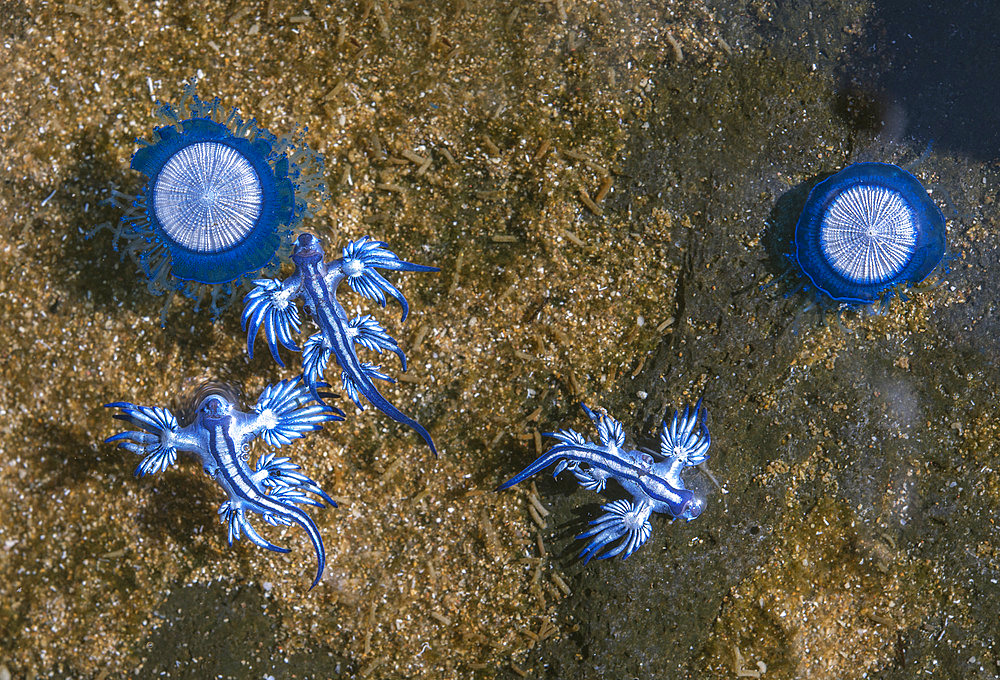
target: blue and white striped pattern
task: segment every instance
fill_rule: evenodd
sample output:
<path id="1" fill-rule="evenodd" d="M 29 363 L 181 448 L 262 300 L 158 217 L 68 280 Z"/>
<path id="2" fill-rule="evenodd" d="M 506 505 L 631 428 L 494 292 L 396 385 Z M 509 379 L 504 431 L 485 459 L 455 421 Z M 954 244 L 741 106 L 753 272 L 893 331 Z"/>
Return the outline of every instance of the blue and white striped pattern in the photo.
<path id="1" fill-rule="evenodd" d="M 198 98 L 192 81 L 186 85 L 181 106 L 161 104 L 155 113 L 164 124 L 154 128 L 148 140 L 141 140 L 131 160 L 131 168 L 146 176 L 146 181 L 136 196 L 114 193 L 114 204 L 125 210 L 119 224 L 98 226 L 90 235 L 106 226 L 114 230 L 113 247 L 131 258 L 147 281 L 147 290 L 156 295 L 180 293 L 201 303 L 208 301 L 214 317 L 238 297 L 245 284 L 277 271 L 290 252 L 295 229 L 304 218 L 312 215 L 324 194 L 323 159 L 305 144 L 301 132 L 278 138 L 252 121 L 244 121 L 236 110 L 225 111 L 217 98 L 209 101 Z M 163 309 L 164 322 L 169 299 Z"/>
<path id="2" fill-rule="evenodd" d="M 916 242 L 916 227 L 914 214 L 898 193 L 881 186 L 860 184 L 846 189 L 833 200 L 822 222 L 820 236 L 823 252 L 834 269 L 848 279 L 863 283 L 876 283 L 889 280 L 899 273 L 913 255 Z"/>
<path id="3" fill-rule="evenodd" d="M 711 440 L 706 421 L 707 416 L 699 401 L 693 411 L 686 407 L 683 415 L 675 412 L 670 424 L 664 421 L 660 437 L 659 461 L 646 452 L 625 449 L 625 436 L 621 423 L 606 414 L 598 414 L 581 405 L 598 429 L 600 443 L 591 442 L 571 429 L 545 434 L 560 442 L 498 488 L 503 491 L 555 463 L 554 476 L 569 469 L 585 489 L 601 492 L 608 480 L 613 479 L 632 496 L 632 501 L 617 500 L 602 506 L 605 514 L 590 522 L 591 528 L 577 536 L 577 540 L 590 539 L 579 556 L 586 562 L 592 558 L 603 559 L 617 555 L 627 558 L 649 538 L 651 531 L 650 516 L 654 511 L 690 521 L 701 514 L 705 503 L 685 487 L 681 474 L 686 467 L 697 465 L 707 460 Z"/>
<path id="4" fill-rule="evenodd" d="M 879 163 L 858 163 L 850 166 L 816 185 L 809 195 L 795 229 L 795 262 L 814 287 L 818 297 L 840 303 L 866 304 L 890 298 L 896 286 L 918 284 L 931 273 L 942 259 L 945 248 L 945 224 L 943 215 L 916 178 L 896 166 Z"/>
<path id="5" fill-rule="evenodd" d="M 296 273 L 283 281 L 264 279 L 255 282 L 255 288 L 246 295 L 242 324 L 247 333 L 247 351 L 252 359 L 254 342 L 262 326 L 269 349 L 279 365 L 284 365 L 277 349 L 279 344 L 292 351 L 298 351 L 291 335 L 298 332 L 298 314 L 295 300 L 300 298 L 320 331 L 307 339 L 303 346 L 302 379 L 317 401 L 323 402 L 320 387 L 326 387 L 325 370 L 331 357 L 341 369 L 341 384 L 346 394 L 361 409 L 361 396 L 395 421 L 408 426 L 418 433 L 436 455 L 436 449 L 430 435 L 422 425 L 396 408 L 375 387 L 373 380 L 393 381 L 379 366 L 359 359 L 356 344 L 381 354 L 384 349 L 395 353 L 406 371 L 406 357 L 394 339 L 369 315 L 360 315 L 350 319 L 337 298 L 338 287 L 345 279 L 355 291 L 386 306 L 386 294 L 399 302 L 404 320 L 408 312 L 408 303 L 403 295 L 377 269 L 417 272 L 435 272 L 438 268 L 405 262 L 388 249 L 385 243 L 364 237 L 348 244 L 340 258 L 327 263 L 321 242 L 313 235 L 305 233 L 298 237 L 292 255 Z"/>
<path id="6" fill-rule="evenodd" d="M 320 428 L 323 423 L 342 419 L 342 412 L 317 404 L 310 404 L 309 392 L 294 379 L 266 387 L 250 412 L 240 411 L 221 390 L 210 391 L 198 404 L 193 423 L 181 428 L 172 413 L 165 408 L 138 406 L 125 402 L 110 403 L 105 406 L 122 410 L 115 417 L 140 429 L 111 436 L 105 441 L 144 457 L 135 472 L 136 476 L 160 472 L 175 463 L 177 450 L 198 454 L 206 473 L 224 489 L 228 497 L 218 511 L 227 526 L 230 545 L 244 534 L 256 545 L 276 552 L 289 552 L 263 538 L 246 519 L 247 512 L 259 513 L 268 524 L 297 524 L 306 531 L 316 552 L 319 567 L 311 588 L 318 584 L 325 567 L 325 549 L 315 522 L 295 504 L 323 507 L 325 502 L 335 507 L 336 503 L 312 480 L 298 472 L 299 466 L 268 451 L 260 456 L 252 470 L 245 461 L 250 442 L 259 437 L 272 446 L 279 447 Z"/>
<path id="7" fill-rule="evenodd" d="M 153 189 L 153 206 L 160 224 L 167 236 L 184 247 L 200 252 L 218 252 L 236 245 L 252 231 L 262 209 L 261 183 L 250 162 L 230 145 L 216 142 L 199 142 L 182 148 L 169 158 L 158 174 Z"/>

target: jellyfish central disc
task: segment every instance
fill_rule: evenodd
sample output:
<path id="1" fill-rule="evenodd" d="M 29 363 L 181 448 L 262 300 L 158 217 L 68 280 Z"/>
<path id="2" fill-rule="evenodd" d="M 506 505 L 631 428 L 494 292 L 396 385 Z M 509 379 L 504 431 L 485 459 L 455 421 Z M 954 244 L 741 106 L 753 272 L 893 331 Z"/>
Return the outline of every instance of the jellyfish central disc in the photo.
<path id="1" fill-rule="evenodd" d="M 237 244 L 252 230 L 262 210 L 262 193 L 260 180 L 249 161 L 230 145 L 214 142 L 199 142 L 182 148 L 169 158 L 158 174 L 153 191 L 153 207 L 157 220 L 169 238 L 188 249 L 200 252 L 218 252 Z"/>
<path id="2" fill-rule="evenodd" d="M 846 189 L 833 200 L 823 219 L 820 230 L 820 242 L 822 253 L 835 271 L 853 282 L 871 284 L 889 280 L 901 272 L 913 256 L 917 237 L 916 218 L 912 210 L 897 192 L 875 185 L 858 185 Z"/>

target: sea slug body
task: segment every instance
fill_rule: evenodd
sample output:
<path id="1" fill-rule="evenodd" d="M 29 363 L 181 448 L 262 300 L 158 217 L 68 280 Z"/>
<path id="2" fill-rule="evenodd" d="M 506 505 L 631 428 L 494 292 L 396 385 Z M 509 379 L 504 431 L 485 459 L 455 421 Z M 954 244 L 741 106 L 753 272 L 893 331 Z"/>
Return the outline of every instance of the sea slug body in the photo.
<path id="1" fill-rule="evenodd" d="M 252 359 L 254 341 L 262 325 L 271 354 L 280 366 L 284 364 L 279 354 L 278 344 L 291 351 L 300 351 L 291 336 L 299 331 L 299 315 L 295 300 L 300 297 L 320 331 L 307 339 L 302 350 L 302 379 L 317 401 L 323 402 L 319 388 L 325 386 L 324 373 L 331 356 L 341 369 L 341 383 L 347 395 L 361 409 L 360 395 L 395 421 L 408 426 L 418 433 L 436 455 L 436 449 L 430 435 L 422 425 L 403 413 L 378 392 L 373 379 L 395 382 L 376 365 L 359 360 L 355 345 L 359 344 L 378 353 L 387 350 L 397 355 L 405 372 L 407 359 L 398 344 L 371 315 L 360 315 L 350 319 L 337 297 L 338 286 L 344 281 L 358 293 L 385 306 L 387 294 L 397 300 L 402 308 L 402 321 L 407 317 L 409 307 L 404 295 L 379 273 L 379 269 L 414 272 L 436 272 L 438 268 L 405 262 L 388 250 L 386 244 L 364 237 L 349 243 L 343 250 L 340 258 L 327 262 L 320 239 L 303 232 L 296 241 L 291 258 L 296 267 L 295 273 L 285 280 L 263 279 L 254 282 L 255 286 L 246 296 L 242 324 L 247 333 L 247 352 Z"/>
<path id="2" fill-rule="evenodd" d="M 699 402 L 691 412 L 687 407 L 682 415 L 676 412 L 670 424 L 663 422 L 658 459 L 646 452 L 625 449 L 625 436 L 621 423 L 606 414 L 598 414 L 581 405 L 598 429 L 600 443 L 594 443 L 573 430 L 563 430 L 545 435 L 560 441 L 497 490 L 505 490 L 555 463 L 554 476 L 567 469 L 571 471 L 582 487 L 598 492 L 603 490 L 608 479 L 613 479 L 632 497 L 632 501 L 616 500 L 601 506 L 605 513 L 590 523 L 592 527 L 575 538 L 590 539 L 579 556 L 586 562 L 592 558 L 603 559 L 620 554 L 624 560 L 649 538 L 651 531 L 650 514 L 656 512 L 691 521 L 701 514 L 705 502 L 685 487 L 680 473 L 687 467 L 697 465 L 707 460 L 711 440 L 706 421 L 706 413 Z"/>
<path id="3" fill-rule="evenodd" d="M 336 503 L 312 480 L 299 472 L 299 466 L 269 452 L 261 454 L 252 470 L 246 461 L 250 443 L 259 437 L 271 446 L 280 447 L 321 428 L 321 423 L 343 419 L 339 411 L 314 403 L 307 405 L 311 395 L 295 380 L 287 380 L 265 388 L 250 412 L 239 411 L 227 394 L 212 389 L 198 402 L 192 423 L 181 427 L 174 414 L 162 407 L 139 406 L 126 402 L 109 403 L 106 407 L 121 409 L 114 417 L 139 428 L 112 436 L 105 441 L 144 457 L 134 472 L 137 477 L 158 473 L 173 465 L 178 451 L 192 452 L 200 457 L 206 473 L 222 487 L 229 498 L 219 508 L 222 523 L 228 523 L 228 538 L 230 546 L 244 534 L 257 546 L 279 552 L 289 552 L 264 539 L 247 520 L 246 513 L 258 513 L 271 525 L 298 525 L 305 530 L 316 552 L 318 565 L 313 587 L 319 582 L 325 567 L 325 550 L 317 526 L 297 504 L 325 507 L 323 501 L 336 508 Z"/>

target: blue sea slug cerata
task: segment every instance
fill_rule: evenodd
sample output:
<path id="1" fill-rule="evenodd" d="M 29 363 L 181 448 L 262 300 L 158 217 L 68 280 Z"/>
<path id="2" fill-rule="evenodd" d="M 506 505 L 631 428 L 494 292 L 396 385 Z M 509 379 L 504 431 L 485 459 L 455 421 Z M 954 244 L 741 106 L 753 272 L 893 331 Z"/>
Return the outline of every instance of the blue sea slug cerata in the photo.
<path id="1" fill-rule="evenodd" d="M 699 402 L 692 412 L 687 407 L 682 415 L 676 412 L 670 424 L 664 421 L 660 436 L 660 448 L 658 458 L 643 451 L 625 449 L 625 436 L 621 423 L 608 415 L 595 413 L 582 404 L 584 410 L 598 428 L 600 443 L 591 442 L 573 430 L 562 430 L 547 434 L 559 442 L 499 488 L 503 490 L 525 480 L 556 462 L 554 476 L 568 468 L 584 488 L 601 492 L 609 479 L 615 480 L 632 498 L 616 500 L 601 506 L 605 513 L 590 523 L 592 527 L 575 538 L 590 539 L 580 555 L 586 562 L 592 558 L 603 559 L 620 554 L 624 560 L 649 538 L 651 531 L 650 514 L 655 512 L 690 521 L 701 514 L 705 502 L 686 487 L 680 473 L 687 467 L 697 465 L 707 460 L 711 440 L 706 421 L 706 413 Z"/>
<path id="2" fill-rule="evenodd" d="M 265 279 L 255 281 L 255 288 L 246 295 L 242 323 L 247 332 L 247 351 L 252 358 L 254 341 L 261 327 L 272 355 L 279 365 L 284 365 L 279 353 L 278 344 L 292 351 L 300 351 L 291 336 L 299 331 L 299 315 L 295 300 L 301 298 L 307 311 L 319 328 L 319 332 L 309 337 L 303 347 L 302 380 L 319 402 L 323 399 L 317 388 L 324 385 L 324 374 L 329 361 L 332 357 L 341 369 L 341 383 L 347 395 L 361 409 L 360 395 L 397 422 L 408 426 L 419 434 L 436 455 L 436 449 L 430 435 L 422 425 L 396 408 L 375 388 L 374 379 L 395 382 L 376 365 L 359 360 L 356 344 L 379 353 L 386 349 L 397 355 L 405 372 L 407 359 L 398 344 L 371 315 L 359 315 L 350 319 L 337 297 L 339 285 L 345 281 L 357 292 L 380 303 L 384 308 L 387 294 L 400 302 L 404 321 L 409 309 L 405 296 L 379 273 L 379 269 L 415 272 L 435 272 L 437 268 L 403 261 L 382 242 L 363 237 L 344 246 L 341 257 L 326 263 L 321 241 L 311 234 L 303 233 L 297 239 L 291 256 L 297 271 L 285 280 Z"/>
<path id="3" fill-rule="evenodd" d="M 343 419 L 340 411 L 310 402 L 309 392 L 295 380 L 286 380 L 265 388 L 250 412 L 240 411 L 226 390 L 209 389 L 198 402 L 192 423 L 182 426 L 171 411 L 162 407 L 139 406 L 126 402 L 114 402 L 105 406 L 121 410 L 115 417 L 139 429 L 120 433 L 105 440 L 144 457 L 134 472 L 137 477 L 161 472 L 175 463 L 178 450 L 192 452 L 199 457 L 206 473 L 222 487 L 228 498 L 219 508 L 222 522 L 228 524 L 228 539 L 230 545 L 244 534 L 256 545 L 276 552 L 289 552 L 263 538 L 247 520 L 247 513 L 258 513 L 271 525 L 295 523 L 305 530 L 316 552 L 318 567 L 312 588 L 320 581 L 325 565 L 325 553 L 322 539 L 314 522 L 297 504 L 324 507 L 323 501 L 335 507 L 336 503 L 313 480 L 298 472 L 299 466 L 270 452 L 263 452 L 252 469 L 246 462 L 250 443 L 259 437 L 272 447 L 280 447 L 321 428 L 322 423 Z M 309 497 L 307 493 L 317 496 L 320 500 Z"/>

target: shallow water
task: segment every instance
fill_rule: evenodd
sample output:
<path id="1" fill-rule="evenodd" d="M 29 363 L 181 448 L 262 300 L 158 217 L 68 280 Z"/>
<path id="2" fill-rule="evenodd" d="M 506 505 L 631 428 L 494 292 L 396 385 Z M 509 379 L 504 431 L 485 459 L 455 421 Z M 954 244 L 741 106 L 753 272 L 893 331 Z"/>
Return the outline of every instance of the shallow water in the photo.
<path id="1" fill-rule="evenodd" d="M 993 678 L 1000 675 L 997 419 L 995 415 L 998 158 L 996 9 L 972 2 L 929 11 L 901 3 L 837 2 L 393 2 L 368 0 L 335 7 L 276 1 L 247 5 L 6 3 L 0 11 L 3 177 L 0 187 L 0 662 L 14 677 L 725 678 Z M 106 231 L 89 240 L 83 234 L 120 213 L 103 202 L 112 186 L 135 193 L 141 180 L 128 166 L 135 139 L 149 134 L 154 99 L 175 100 L 192 74 L 199 90 L 279 131 L 307 125 L 306 139 L 327 159 L 328 201 L 305 227 L 335 245 L 366 235 L 386 241 L 405 259 L 441 267 L 440 274 L 394 275 L 413 309 L 407 322 L 354 295 L 347 310 L 374 313 L 406 350 L 411 370 L 385 394 L 430 429 L 443 454 L 435 461 L 417 436 L 370 408 L 318 433 L 286 450 L 341 506 L 314 513 L 329 554 L 325 580 L 311 592 L 312 548 L 298 529 L 264 528 L 287 556 L 227 543 L 215 511 L 223 495 L 191 459 L 154 478 L 134 479 L 134 457 L 100 442 L 118 429 L 102 404 L 119 400 L 171 406 L 201 380 L 231 381 L 249 394 L 290 375 L 262 352 L 249 362 L 235 308 L 214 324 L 187 300 L 175 300 L 160 328 L 161 299 L 151 296 L 129 262 L 120 262 Z M 781 295 L 782 251 L 809 182 L 862 159 L 904 164 L 927 186 L 948 220 L 948 267 L 933 285 L 878 315 L 856 311 L 817 319 L 804 295 Z M 708 470 L 686 475 L 708 504 L 699 519 L 682 525 L 654 515 L 652 539 L 626 561 L 579 563 L 573 532 L 605 500 L 563 475 L 534 482 L 547 516 L 532 518 L 532 485 L 497 494 L 493 489 L 539 454 L 544 432 L 570 427 L 594 436 L 578 402 L 607 409 L 643 444 L 652 441 L 664 412 L 705 396 L 713 442 Z"/>

